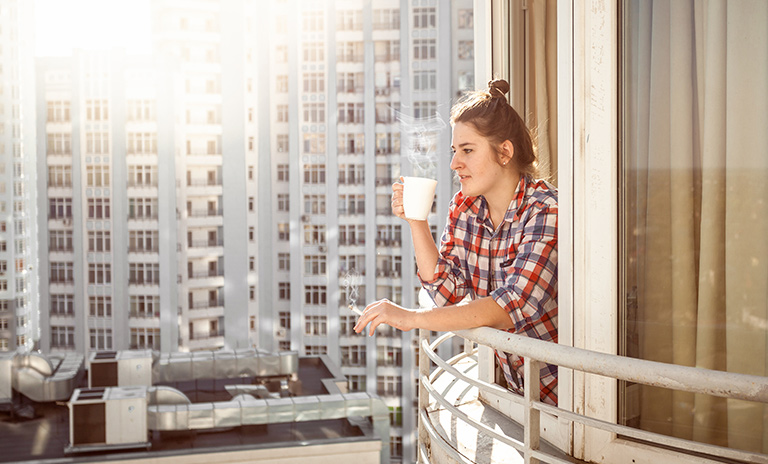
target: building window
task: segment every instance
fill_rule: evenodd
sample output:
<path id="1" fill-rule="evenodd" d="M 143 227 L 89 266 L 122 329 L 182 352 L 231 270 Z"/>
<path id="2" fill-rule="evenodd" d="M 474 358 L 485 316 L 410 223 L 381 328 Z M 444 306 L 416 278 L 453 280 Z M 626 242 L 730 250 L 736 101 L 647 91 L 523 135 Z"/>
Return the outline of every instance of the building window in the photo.
<path id="1" fill-rule="evenodd" d="M 291 344 L 289 340 L 283 340 L 279 341 L 279 350 L 282 351 L 290 351 L 291 349 Z"/>
<path id="2" fill-rule="evenodd" d="M 49 230 L 49 251 L 73 251 L 73 231 L 69 230 Z"/>
<path id="3" fill-rule="evenodd" d="M 431 118 L 436 116 L 437 108 L 437 104 L 433 101 L 418 101 L 414 103 L 414 118 L 421 119 L 426 119 Z M 425 138 L 430 138 L 429 134 L 425 134 Z"/>
<path id="4" fill-rule="evenodd" d="M 249 197 L 248 200 L 248 211 L 250 212 L 254 212 L 255 208 L 255 198 L 253 197 Z"/>
<path id="5" fill-rule="evenodd" d="M 99 328 L 93 329 L 93 328 L 89 330 L 90 336 L 90 345 L 91 349 L 98 350 L 112 350 L 112 329 L 106 328 Z"/>
<path id="6" fill-rule="evenodd" d="M 390 413 L 390 427 L 402 427 L 402 407 L 399 406 L 395 407 L 389 407 Z"/>
<path id="7" fill-rule="evenodd" d="M 347 375 L 349 392 L 366 392 L 366 375 Z"/>
<path id="8" fill-rule="evenodd" d="M 401 396 L 402 392 L 402 381 L 400 376 L 384 375 L 386 376 L 378 376 L 377 379 L 378 384 L 377 387 L 377 391 L 380 396 Z"/>
<path id="9" fill-rule="evenodd" d="M 474 59 L 474 41 L 470 40 L 464 41 L 458 41 L 458 59 L 469 60 Z"/>
<path id="10" fill-rule="evenodd" d="M 130 349 L 149 349 L 160 350 L 160 328 L 130 328 Z"/>
<path id="11" fill-rule="evenodd" d="M 308 194 L 304 196 L 304 214 L 326 214 L 326 198 L 324 194 Z"/>
<path id="12" fill-rule="evenodd" d="M 304 244 L 309 245 L 324 245 L 326 242 L 326 225 L 304 225 Z"/>
<path id="13" fill-rule="evenodd" d="M 291 326 L 291 321 L 289 312 L 282 311 L 278 313 L 279 317 L 279 321 L 280 327 L 286 329 L 286 330 L 290 330 Z"/>
<path id="14" fill-rule="evenodd" d="M 49 199 L 49 219 L 65 219 L 72 218 L 72 198 L 62 198 L 54 197 Z"/>
<path id="15" fill-rule="evenodd" d="M 302 18 L 303 28 L 303 32 L 322 32 L 324 28 L 324 10 L 317 10 L 315 11 L 305 11 Z"/>
<path id="16" fill-rule="evenodd" d="M 153 230 L 131 230 L 129 233 L 129 252 L 159 252 L 159 231 Z"/>
<path id="17" fill-rule="evenodd" d="M 303 121 L 306 123 L 325 123 L 325 103 L 307 103 L 303 105 L 304 110 L 303 113 Z"/>
<path id="18" fill-rule="evenodd" d="M 73 262 L 63 262 L 51 261 L 50 264 L 50 278 L 51 282 L 58 283 L 71 283 L 74 281 L 73 272 Z"/>
<path id="19" fill-rule="evenodd" d="M 338 174 L 338 183 L 341 185 L 360 185 L 364 184 L 365 178 L 364 174 L 365 172 L 365 164 L 340 164 Z M 387 185 L 391 183 L 388 177 Z"/>
<path id="20" fill-rule="evenodd" d="M 402 444 L 402 436 L 390 436 L 390 457 L 395 458 L 402 458 L 403 449 Z"/>
<path id="21" fill-rule="evenodd" d="M 357 316 L 340 316 L 340 335 L 345 336 L 357 336 L 362 335 L 353 331 L 357 321 Z"/>
<path id="22" fill-rule="evenodd" d="M 341 194 L 339 197 L 339 215 L 361 215 L 365 214 L 365 195 L 361 194 Z"/>
<path id="23" fill-rule="evenodd" d="M 89 312 L 90 316 L 99 317 L 112 317 L 112 300 L 111 296 L 89 296 Z"/>
<path id="24" fill-rule="evenodd" d="M 303 45 L 303 62 L 312 62 L 323 61 L 324 59 L 325 46 L 323 42 L 304 42 Z"/>
<path id="25" fill-rule="evenodd" d="M 253 242 L 255 239 L 255 227 L 253 226 L 249 226 L 248 231 L 249 241 Z"/>
<path id="26" fill-rule="evenodd" d="M 413 60 L 428 60 L 436 58 L 436 39 L 413 39 Z"/>
<path id="27" fill-rule="evenodd" d="M 327 346 L 323 345 L 305 345 L 305 356 L 317 356 L 327 354 Z"/>
<path id="28" fill-rule="evenodd" d="M 129 303 L 130 307 L 130 317 L 135 318 L 156 318 L 160 316 L 160 297 L 156 295 L 131 295 Z"/>
<path id="29" fill-rule="evenodd" d="M 275 79 L 276 89 L 276 93 L 287 93 L 288 91 L 288 76 L 284 75 L 278 75 Z"/>
<path id="30" fill-rule="evenodd" d="M 72 187 L 72 175 L 71 166 L 65 165 L 52 165 L 48 167 L 48 186 L 53 187 Z"/>
<path id="31" fill-rule="evenodd" d="M 110 151 L 109 136 L 109 132 L 88 132 L 86 135 L 86 153 L 91 154 L 108 154 Z M 129 141 L 130 139 L 130 133 L 129 135 Z"/>
<path id="32" fill-rule="evenodd" d="M 89 266 L 88 277 L 89 275 L 88 282 L 91 284 L 111 284 L 111 264 L 107 263 L 90 263 Z"/>
<path id="33" fill-rule="evenodd" d="M 249 257 L 249 270 L 251 271 L 255 271 L 255 257 L 251 257 L 253 256 Z"/>
<path id="34" fill-rule="evenodd" d="M 342 367 L 364 367 L 366 364 L 366 347 L 363 345 L 355 345 L 351 346 L 340 346 L 341 362 Z"/>
<path id="35" fill-rule="evenodd" d="M 111 251 L 111 231 L 107 230 L 100 230 L 96 231 L 88 231 L 88 252 L 107 252 Z M 131 230 L 131 234 L 135 233 Z"/>
<path id="36" fill-rule="evenodd" d="M 402 349 L 398 347 L 382 346 L 377 346 L 377 366 L 394 367 L 402 367 Z"/>
<path id="37" fill-rule="evenodd" d="M 365 107 L 364 103 L 354 103 L 351 102 L 347 103 L 338 103 L 338 123 L 359 124 L 364 124 L 364 112 Z"/>
<path id="38" fill-rule="evenodd" d="M 358 9 L 345 9 L 343 10 L 338 10 L 337 13 L 336 28 L 338 31 L 347 30 L 353 30 L 362 31 L 362 11 Z"/>
<path id="39" fill-rule="evenodd" d="M 339 245 L 364 245 L 366 241 L 365 238 L 365 225 L 361 224 L 357 225 L 339 225 Z"/>
<path id="40" fill-rule="evenodd" d="M 436 28 L 436 9 L 433 7 L 427 7 L 425 8 L 413 8 L 413 25 L 414 29 Z"/>
<path id="41" fill-rule="evenodd" d="M 284 241 L 286 242 L 290 240 L 290 229 L 289 224 L 285 223 L 279 223 L 277 224 L 278 230 L 278 241 Z"/>
<path id="42" fill-rule="evenodd" d="M 158 198 L 129 198 L 128 202 L 129 210 L 128 215 L 129 219 L 157 219 L 158 202 Z"/>
<path id="43" fill-rule="evenodd" d="M 326 264 L 327 260 L 326 255 L 305 255 L 304 260 L 304 275 L 326 275 Z"/>
<path id="44" fill-rule="evenodd" d="M 458 9 L 458 29 L 473 29 L 474 25 L 473 24 L 473 9 Z"/>
<path id="45" fill-rule="evenodd" d="M 277 104 L 276 107 L 276 116 L 277 122 L 282 122 L 286 123 L 289 122 L 289 114 L 288 105 L 284 104 Z"/>
<path id="46" fill-rule="evenodd" d="M 324 133 L 309 133 L 303 135 L 303 153 L 309 153 L 314 154 L 325 153 L 325 142 L 326 138 Z"/>
<path id="47" fill-rule="evenodd" d="M 157 186 L 157 166 L 147 165 L 128 165 L 128 186 L 135 187 Z"/>
<path id="48" fill-rule="evenodd" d="M 290 208 L 289 194 L 284 193 L 282 194 L 277 194 L 277 210 L 283 212 L 288 212 Z"/>
<path id="49" fill-rule="evenodd" d="M 74 327 L 66 326 L 51 326 L 51 348 L 57 348 L 70 349 L 74 348 Z"/>
<path id="50" fill-rule="evenodd" d="M 88 218 L 93 219 L 106 219 L 110 218 L 110 198 L 89 198 L 87 202 L 88 206 Z"/>
<path id="51" fill-rule="evenodd" d="M 289 271 L 290 269 L 290 254 L 288 253 L 278 253 L 277 257 L 278 259 L 278 270 L 283 271 Z"/>
<path id="52" fill-rule="evenodd" d="M 326 169 L 324 164 L 312 164 L 308 165 L 304 165 L 304 184 L 325 184 L 326 178 Z"/>
<path id="53" fill-rule="evenodd" d="M 276 45 L 274 49 L 274 57 L 276 63 L 288 63 L 288 55 L 287 46 L 283 45 Z"/>
<path id="54" fill-rule="evenodd" d="M 249 286 L 249 297 L 251 301 L 255 301 L 256 297 L 256 291 L 255 286 Z"/>
<path id="55" fill-rule="evenodd" d="M 70 122 L 70 101 L 47 101 L 47 122 Z"/>
<path id="56" fill-rule="evenodd" d="M 290 301 L 290 282 L 278 282 L 278 299 L 284 301 Z"/>
<path id="57" fill-rule="evenodd" d="M 71 155 L 71 137 L 69 133 L 49 133 L 47 136 L 47 155 Z"/>
<path id="58" fill-rule="evenodd" d="M 289 150 L 289 136 L 286 134 L 277 134 L 276 139 L 277 151 L 283 153 L 287 153 Z"/>
<path id="59" fill-rule="evenodd" d="M 277 167 L 277 181 L 280 182 L 288 182 L 289 180 L 289 165 L 287 164 L 278 164 Z"/>
<path id="60" fill-rule="evenodd" d="M 436 71 L 414 71 L 413 76 L 414 90 L 421 91 L 431 91 L 436 89 Z"/>
<path id="61" fill-rule="evenodd" d="M 306 93 L 321 93 L 325 91 L 325 75 L 322 73 L 313 73 L 305 73 L 303 77 L 303 91 Z"/>
<path id="62" fill-rule="evenodd" d="M 304 289 L 304 303 L 307 305 L 325 305 L 327 301 L 327 287 L 324 285 L 307 285 Z"/>
<path id="63" fill-rule="evenodd" d="M 71 294 L 50 294 L 50 311 L 51 315 L 64 316 L 69 316 L 74 315 L 74 296 Z"/>
<path id="64" fill-rule="evenodd" d="M 129 263 L 129 284 L 138 285 L 159 285 L 160 273 L 160 267 L 159 263 Z"/>

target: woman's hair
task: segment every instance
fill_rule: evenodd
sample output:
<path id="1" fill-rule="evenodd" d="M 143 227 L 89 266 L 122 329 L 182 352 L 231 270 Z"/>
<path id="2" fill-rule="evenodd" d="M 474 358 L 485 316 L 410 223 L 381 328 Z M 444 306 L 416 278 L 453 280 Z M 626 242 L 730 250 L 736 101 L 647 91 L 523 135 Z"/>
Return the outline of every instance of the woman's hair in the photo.
<path id="1" fill-rule="evenodd" d="M 510 88 L 508 82 L 502 79 L 496 79 L 489 82 L 487 90 L 479 90 L 467 93 L 452 107 L 450 122 L 452 126 L 459 122 L 471 124 L 482 135 L 488 138 L 495 150 L 506 140 L 510 141 L 514 148 L 513 160 L 521 175 L 536 176 L 537 170 L 537 162 L 531 135 L 523 120 L 507 101 L 505 97 Z"/>

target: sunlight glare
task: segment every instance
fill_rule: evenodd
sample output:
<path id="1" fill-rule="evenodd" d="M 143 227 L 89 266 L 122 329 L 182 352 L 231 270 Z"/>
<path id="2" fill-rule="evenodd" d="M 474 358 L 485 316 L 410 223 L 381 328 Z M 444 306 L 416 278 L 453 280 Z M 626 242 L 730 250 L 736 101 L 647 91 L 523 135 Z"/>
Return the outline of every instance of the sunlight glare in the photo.
<path id="1" fill-rule="evenodd" d="M 35 0 L 36 44 L 36 56 L 70 56 L 73 49 L 100 50 L 122 47 L 130 54 L 145 54 L 151 52 L 151 23 L 150 0 Z"/>

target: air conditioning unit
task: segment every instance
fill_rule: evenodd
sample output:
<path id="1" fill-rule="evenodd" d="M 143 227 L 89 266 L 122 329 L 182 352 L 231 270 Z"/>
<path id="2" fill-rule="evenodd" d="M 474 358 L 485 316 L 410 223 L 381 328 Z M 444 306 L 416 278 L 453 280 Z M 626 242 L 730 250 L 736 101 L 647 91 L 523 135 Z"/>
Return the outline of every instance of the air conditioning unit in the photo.
<path id="1" fill-rule="evenodd" d="M 148 447 L 152 445 L 147 440 L 147 387 L 123 387 L 115 388 L 76 389 L 68 402 L 69 412 L 69 444 L 64 452 L 79 452 L 91 449 Z"/>
<path id="2" fill-rule="evenodd" d="M 306 223 L 310 222 L 311 218 L 311 216 L 307 214 L 305 214 L 301 216 L 301 221 Z"/>
<path id="3" fill-rule="evenodd" d="M 72 224 L 72 218 L 67 217 L 63 219 L 63 224 L 66 226 L 68 226 Z"/>
<path id="4" fill-rule="evenodd" d="M 327 252 L 327 247 L 325 246 L 320 246 L 319 245 L 318 250 L 320 253 L 324 253 Z"/>
<path id="5" fill-rule="evenodd" d="M 129 351 L 99 351 L 91 354 L 88 381 L 90 388 L 105 387 L 152 386 L 152 369 L 153 359 L 151 350 L 131 350 Z"/>
<path id="6" fill-rule="evenodd" d="M 287 331 L 285 328 L 281 327 L 276 330 L 276 336 L 280 338 L 282 338 L 286 337 Z"/>

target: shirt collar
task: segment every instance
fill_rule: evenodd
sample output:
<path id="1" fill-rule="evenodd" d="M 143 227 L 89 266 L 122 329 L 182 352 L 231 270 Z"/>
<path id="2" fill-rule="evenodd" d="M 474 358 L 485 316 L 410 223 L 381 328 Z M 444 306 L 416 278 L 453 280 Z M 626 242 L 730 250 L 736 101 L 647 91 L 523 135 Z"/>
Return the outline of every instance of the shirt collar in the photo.
<path id="1" fill-rule="evenodd" d="M 505 214 L 504 222 L 513 222 L 519 219 L 521 206 L 523 205 L 527 190 L 529 179 L 523 175 L 517 185 L 514 196 L 509 205 Z M 490 221 L 488 204 L 486 199 L 482 195 L 474 198 L 470 205 L 470 209 L 476 216 L 477 222 L 483 224 L 488 223 L 490 228 Z"/>

